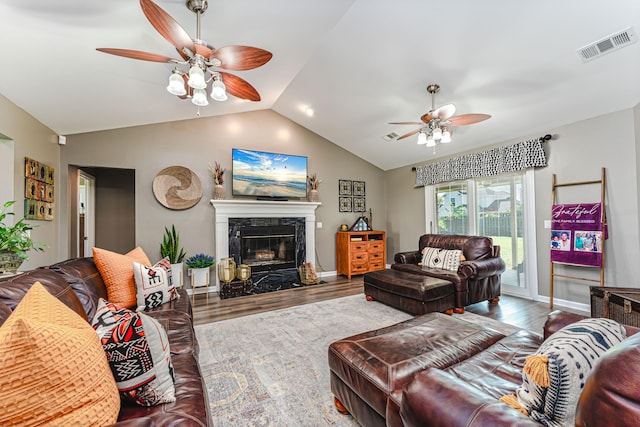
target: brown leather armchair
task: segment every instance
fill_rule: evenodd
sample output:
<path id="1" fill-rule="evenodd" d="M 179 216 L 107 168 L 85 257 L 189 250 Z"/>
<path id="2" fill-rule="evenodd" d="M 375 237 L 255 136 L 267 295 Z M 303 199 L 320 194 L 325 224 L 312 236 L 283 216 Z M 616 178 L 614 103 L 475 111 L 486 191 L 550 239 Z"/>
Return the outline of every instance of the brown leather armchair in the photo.
<path id="1" fill-rule="evenodd" d="M 395 254 L 391 268 L 410 273 L 428 276 L 445 280 L 452 282 L 455 288 L 455 312 L 463 312 L 465 306 L 483 301 L 497 302 L 499 300 L 501 284 L 501 275 L 507 267 L 500 256 L 500 246 L 493 245 L 492 238 L 481 236 L 426 234 L 419 238 L 419 247 L 417 251 L 402 252 Z M 426 247 L 433 247 L 445 249 L 458 249 L 462 251 L 466 260 L 462 262 L 457 272 L 439 269 L 429 268 L 418 265 L 422 259 L 422 250 Z"/>

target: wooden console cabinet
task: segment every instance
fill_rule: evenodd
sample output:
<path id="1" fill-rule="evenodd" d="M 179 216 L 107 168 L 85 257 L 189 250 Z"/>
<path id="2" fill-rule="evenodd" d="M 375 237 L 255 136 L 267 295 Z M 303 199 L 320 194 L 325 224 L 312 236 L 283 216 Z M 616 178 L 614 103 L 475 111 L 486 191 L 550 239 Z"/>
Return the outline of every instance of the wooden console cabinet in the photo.
<path id="1" fill-rule="evenodd" d="M 345 275 L 350 279 L 352 275 L 364 274 L 370 271 L 381 270 L 386 269 L 386 236 L 384 231 L 365 231 L 337 232 L 336 237 L 337 267 L 337 273 Z"/>

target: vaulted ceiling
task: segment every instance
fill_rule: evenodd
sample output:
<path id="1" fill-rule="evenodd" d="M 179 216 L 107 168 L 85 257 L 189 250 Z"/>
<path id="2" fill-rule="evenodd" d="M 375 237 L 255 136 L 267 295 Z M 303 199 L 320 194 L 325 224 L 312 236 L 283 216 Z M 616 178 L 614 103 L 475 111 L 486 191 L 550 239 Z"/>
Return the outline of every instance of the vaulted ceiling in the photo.
<path id="1" fill-rule="evenodd" d="M 634 42 L 584 63 L 576 51 L 589 44 L 630 28 L 640 32 L 640 4 L 637 0 L 489 1 L 375 0 L 211 0 L 202 20 L 202 38 L 215 47 L 240 44 L 260 47 L 273 53 L 273 59 L 261 68 L 236 73 L 251 83 L 263 98 L 254 104 L 231 97 L 223 103 L 213 101 L 198 112 L 203 117 L 270 108 L 385 170 L 520 137 L 546 133 L 547 129 L 635 106 L 640 102 L 640 44 Z M 0 93 L 61 135 L 196 118 L 197 107 L 168 93 L 165 89 L 172 65 L 134 60 L 98 53 L 96 47 L 126 48 L 175 57 L 175 50 L 147 21 L 137 0 L 88 1 L 84 0 L 3 0 L 0 4 Z M 416 121 L 431 108 L 431 99 L 425 88 L 433 82 L 442 86 L 435 105 L 456 104 L 457 114 L 486 113 L 493 117 L 481 123 L 455 128 L 452 143 L 432 149 L 416 145 L 417 137 L 387 141 L 382 137 L 394 131 L 400 135 L 418 127 L 387 124 L 399 121 Z M 183 0 L 157 0 L 159 4 L 194 37 L 196 32 L 196 19 Z M 306 107 L 315 110 L 312 118 L 305 114 Z"/>

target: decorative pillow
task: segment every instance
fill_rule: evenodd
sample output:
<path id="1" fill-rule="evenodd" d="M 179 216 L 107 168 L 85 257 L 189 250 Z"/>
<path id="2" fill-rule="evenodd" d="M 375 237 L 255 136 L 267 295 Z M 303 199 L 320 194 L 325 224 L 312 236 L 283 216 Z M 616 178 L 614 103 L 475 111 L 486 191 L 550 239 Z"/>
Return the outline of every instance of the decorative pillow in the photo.
<path id="1" fill-rule="evenodd" d="M 109 301 L 123 307 L 132 308 L 136 307 L 137 300 L 136 295 L 136 289 L 133 272 L 133 261 L 151 267 L 151 263 L 142 249 L 138 247 L 124 255 L 103 249 L 94 247 L 93 252 L 94 262 L 107 288 L 107 294 Z"/>
<path id="2" fill-rule="evenodd" d="M 143 406 L 151 406 L 175 401 L 175 393 L 173 367 L 171 360 L 168 338 L 166 332 L 158 321 L 149 316 L 126 309 L 100 298 L 99 306 L 92 323 L 101 341 L 118 388 L 122 397 Z"/>
<path id="3" fill-rule="evenodd" d="M 515 395 L 502 396 L 502 401 L 526 414 L 533 419 L 547 426 L 556 426 L 573 425 L 577 403 L 588 376 L 601 355 L 625 338 L 626 332 L 623 326 L 613 320 L 600 318 L 588 318 L 564 327 L 555 333 L 542 344 L 536 353 L 526 359 L 523 371 L 523 384 L 516 390 Z"/>
<path id="4" fill-rule="evenodd" d="M 94 331 L 86 321 L 50 294 L 40 283 L 36 282 L 25 295 L 14 311 L 0 328 L 0 425 L 19 425 L 23 426 L 40 425 L 108 425 L 116 422 L 120 408 L 120 397 L 101 345 Z"/>
<path id="5" fill-rule="evenodd" d="M 177 298 L 178 294 L 172 282 L 172 278 L 171 265 L 168 257 L 159 261 L 151 267 L 146 266 L 137 262 L 133 261 L 133 269 L 136 287 L 137 305 L 137 311 L 148 310 L 154 308 Z"/>
<path id="6" fill-rule="evenodd" d="M 426 267 L 433 268 L 444 269 L 457 272 L 461 262 L 462 252 L 461 250 L 448 250 L 439 248 L 425 247 L 422 252 L 423 254 L 422 265 Z"/>

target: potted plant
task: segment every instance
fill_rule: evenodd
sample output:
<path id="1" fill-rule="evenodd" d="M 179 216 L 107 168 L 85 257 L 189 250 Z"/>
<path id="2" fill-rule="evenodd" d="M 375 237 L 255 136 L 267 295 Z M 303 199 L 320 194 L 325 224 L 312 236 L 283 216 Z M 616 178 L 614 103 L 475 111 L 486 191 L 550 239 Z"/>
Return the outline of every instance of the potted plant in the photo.
<path id="1" fill-rule="evenodd" d="M 33 241 L 30 236 L 30 231 L 36 228 L 24 222 L 24 218 L 20 220 L 11 226 L 5 223 L 5 219 L 9 216 L 13 216 L 14 212 L 7 212 L 7 209 L 14 205 L 15 201 L 7 201 L 0 210 L 0 273 L 15 273 L 22 263 L 24 261 L 28 259 L 28 250 L 43 251 L 46 245 L 42 243 Z"/>
<path id="2" fill-rule="evenodd" d="M 172 277 L 172 282 L 175 287 L 182 287 L 183 283 L 182 277 L 183 269 L 183 261 L 186 255 L 185 251 L 180 247 L 179 240 L 179 235 L 176 231 L 174 224 L 170 230 L 165 226 L 165 234 L 163 238 L 163 241 L 160 246 L 161 258 L 168 258 L 171 265 Z"/>
<path id="3" fill-rule="evenodd" d="M 209 170 L 212 177 L 214 181 L 214 187 L 213 198 L 216 200 L 222 200 L 225 198 L 225 194 L 223 184 L 224 182 L 223 175 L 226 169 L 223 169 L 219 163 L 215 161 L 215 167 L 209 163 Z"/>
<path id="4" fill-rule="evenodd" d="M 209 285 L 209 271 L 211 266 L 215 264 L 215 260 L 213 256 L 202 253 L 188 257 L 185 262 L 185 263 L 190 270 L 192 288 Z"/>

